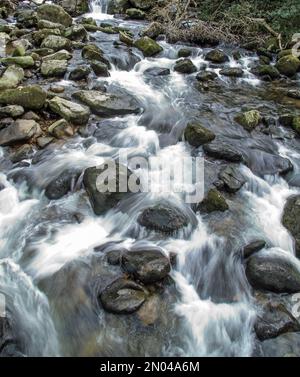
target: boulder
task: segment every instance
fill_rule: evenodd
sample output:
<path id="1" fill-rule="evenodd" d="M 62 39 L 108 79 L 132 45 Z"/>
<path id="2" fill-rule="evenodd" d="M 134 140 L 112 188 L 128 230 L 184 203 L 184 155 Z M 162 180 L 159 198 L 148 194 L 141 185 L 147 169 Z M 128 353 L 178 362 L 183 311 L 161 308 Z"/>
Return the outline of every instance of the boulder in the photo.
<path id="1" fill-rule="evenodd" d="M 61 36 L 61 30 L 56 28 L 54 29 L 42 29 L 37 31 L 32 34 L 32 38 L 36 45 L 40 46 L 44 39 L 52 35 Z M 38 50 L 46 51 L 48 49 L 46 48 L 42 48 Z M 51 49 L 50 49 L 50 50 L 54 51 Z"/>
<path id="2" fill-rule="evenodd" d="M 85 170 L 83 178 L 83 182 L 93 209 L 96 215 L 101 215 L 114 207 L 124 198 L 130 194 L 130 190 L 128 186 L 128 182 L 131 176 L 134 175 L 126 166 L 116 163 L 113 165 L 110 163 L 105 163 L 97 167 L 91 167 Z M 110 181 L 106 183 L 100 176 L 111 177 Z M 109 188 L 110 184 L 112 187 L 111 191 Z"/>
<path id="3" fill-rule="evenodd" d="M 230 193 L 234 193 L 241 189 L 242 187 L 246 182 L 243 176 L 239 171 L 237 167 L 230 165 L 222 169 L 219 174 L 219 178 L 222 182 L 224 185 L 224 189 Z"/>
<path id="4" fill-rule="evenodd" d="M 215 72 L 211 71 L 204 71 L 202 72 L 201 72 L 196 75 L 196 79 L 201 82 L 205 82 L 212 81 L 218 77 L 218 76 Z"/>
<path id="5" fill-rule="evenodd" d="M 149 68 L 143 72 L 145 73 L 143 74 L 156 77 L 161 76 L 165 76 L 170 75 L 170 70 L 168 68 L 152 67 L 153 68 Z"/>
<path id="6" fill-rule="evenodd" d="M 68 169 L 59 174 L 59 176 L 53 179 L 47 186 L 45 190 L 45 194 L 48 199 L 53 200 L 57 200 L 61 198 L 67 194 L 72 188 L 75 184 L 80 174 L 80 172 L 75 170 L 76 169 Z"/>
<path id="7" fill-rule="evenodd" d="M 274 66 L 262 64 L 252 70 L 253 73 L 261 77 L 266 77 L 272 79 L 270 80 L 275 80 L 279 78 L 280 78 L 280 73 L 276 67 Z"/>
<path id="8" fill-rule="evenodd" d="M 119 95 L 106 93 L 100 91 L 92 90 L 83 90 L 74 93 L 73 97 L 86 105 L 90 108 L 92 112 L 98 115 L 107 117 L 119 115 L 134 114 L 139 113 L 141 109 L 138 102 L 131 94 L 125 93 L 120 92 Z"/>
<path id="9" fill-rule="evenodd" d="M 146 284 L 152 284 L 165 278 L 169 273 L 171 268 L 169 259 L 158 249 L 145 249 L 139 250 L 129 251 L 122 253 L 121 260 L 121 264 L 124 271 L 143 283 Z"/>
<path id="10" fill-rule="evenodd" d="M 0 104 L 17 105 L 24 107 L 26 109 L 34 110 L 38 110 L 42 108 L 46 102 L 47 94 L 42 88 L 36 85 L 31 86 L 27 86 L 22 88 L 10 89 L 5 90 L 0 92 Z"/>
<path id="11" fill-rule="evenodd" d="M 6 70 L 0 79 L 0 90 L 9 89 L 17 87 L 24 78 L 24 72 L 22 68 L 14 66 L 9 66 Z"/>
<path id="12" fill-rule="evenodd" d="M 178 58 L 186 58 L 192 55 L 192 50 L 188 48 L 181 48 L 178 52 L 177 54 Z"/>
<path id="13" fill-rule="evenodd" d="M 31 68 L 35 66 L 35 63 L 32 57 L 30 56 L 18 56 L 16 57 L 9 57 L 0 59 L 0 63 L 4 64 L 5 65 L 17 65 L 23 68 Z"/>
<path id="14" fill-rule="evenodd" d="M 3 118 L 9 117 L 13 118 L 17 118 L 23 115 L 24 113 L 25 112 L 23 107 L 22 106 L 14 105 L 10 105 L 0 108 L 0 119 Z"/>
<path id="15" fill-rule="evenodd" d="M 188 218 L 177 209 L 177 208 L 165 205 L 160 204 L 146 209 L 138 216 L 138 223 L 142 226 L 148 229 L 164 233 L 172 233 L 181 229 L 189 224 Z"/>
<path id="16" fill-rule="evenodd" d="M 217 211 L 219 211 L 223 212 L 229 209 L 229 207 L 225 199 L 219 191 L 215 189 L 210 189 L 212 190 L 209 190 L 206 196 L 202 202 L 197 206 L 197 210 L 198 210 L 202 213 L 209 213 Z"/>
<path id="17" fill-rule="evenodd" d="M 250 111 L 244 112 L 239 114 L 235 116 L 234 120 L 238 123 L 246 130 L 249 132 L 250 132 L 259 124 L 261 120 L 261 116 L 258 110 L 250 110 Z"/>
<path id="18" fill-rule="evenodd" d="M 119 278 L 106 287 L 100 294 L 98 298 L 102 305 L 104 309 L 108 312 L 118 314 L 130 314 L 138 310 L 141 306 L 147 299 L 148 293 L 142 286 L 132 281 L 123 278 Z"/>
<path id="19" fill-rule="evenodd" d="M 65 30 L 64 35 L 67 38 L 74 41 L 79 41 L 83 42 L 88 40 L 88 34 L 84 26 L 80 25 L 73 25 Z"/>
<path id="20" fill-rule="evenodd" d="M 82 57 L 90 61 L 98 61 L 103 63 L 110 67 L 110 65 L 109 61 L 105 58 L 102 50 L 97 46 L 92 44 L 87 44 L 89 45 L 85 45 L 82 50 Z"/>
<path id="21" fill-rule="evenodd" d="M 89 75 L 91 71 L 90 67 L 86 65 L 82 65 L 75 68 L 70 72 L 69 79 L 75 81 L 86 80 Z"/>
<path id="22" fill-rule="evenodd" d="M 60 119 L 62 120 L 59 120 L 50 125 L 49 129 L 48 127 L 48 132 L 55 137 L 59 139 L 61 138 L 73 136 L 74 132 L 73 128 L 72 127 L 65 119 Z"/>
<path id="23" fill-rule="evenodd" d="M 244 73 L 243 69 L 234 67 L 229 67 L 227 68 L 222 68 L 224 69 L 220 70 L 220 74 L 225 76 L 232 77 L 242 77 Z"/>
<path id="24" fill-rule="evenodd" d="M 207 155 L 214 158 L 219 159 L 225 160 L 231 162 L 242 162 L 243 160 L 243 154 L 231 144 L 230 143 L 219 138 L 217 138 L 211 142 L 207 144 L 203 145 L 203 149 L 206 155 Z"/>
<path id="25" fill-rule="evenodd" d="M 97 61 L 91 61 L 90 66 L 91 64 L 92 69 L 97 76 L 100 77 L 109 77 L 110 75 L 107 65 L 101 62 Z"/>
<path id="26" fill-rule="evenodd" d="M 60 6 L 55 4 L 45 4 L 38 7 L 37 12 L 38 18 L 42 20 L 45 20 L 61 24 L 67 27 L 71 26 L 73 21 L 71 16 Z"/>
<path id="27" fill-rule="evenodd" d="M 251 256 L 266 247 L 266 241 L 264 240 L 254 240 L 243 248 L 243 255 L 245 259 L 249 258 Z"/>
<path id="28" fill-rule="evenodd" d="M 28 141 L 29 140 L 40 132 L 40 125 L 33 120 L 27 120 L 19 119 L 19 120 L 0 131 L 0 146 L 4 146 L 11 145 L 18 142 Z"/>
<path id="29" fill-rule="evenodd" d="M 297 265 L 294 264 L 288 257 L 283 254 L 282 256 L 276 255 L 266 255 L 254 254 L 247 260 L 246 269 L 246 275 L 251 285 L 256 289 L 265 290 L 277 293 L 291 293 L 300 292 L 300 272 Z"/>
<path id="30" fill-rule="evenodd" d="M 300 62 L 298 58 L 292 55 L 288 55 L 281 58 L 280 58 L 276 64 L 276 67 L 280 73 L 286 76 L 293 76 L 296 74 L 300 67 Z"/>
<path id="31" fill-rule="evenodd" d="M 199 123 L 189 123 L 186 128 L 184 132 L 184 136 L 188 143 L 193 146 L 196 147 L 203 145 L 212 141 L 215 139 L 215 134 L 211 131 L 204 127 Z"/>
<path id="32" fill-rule="evenodd" d="M 182 59 L 178 61 L 177 61 L 174 67 L 174 70 L 177 72 L 184 74 L 189 74 L 193 73 L 197 71 L 197 67 L 194 65 L 190 59 Z"/>
<path id="33" fill-rule="evenodd" d="M 139 39 L 134 42 L 134 47 L 138 48 L 143 53 L 145 57 L 151 57 L 159 53 L 164 50 L 163 49 L 156 41 L 146 36 Z"/>
<path id="34" fill-rule="evenodd" d="M 296 195 L 289 198 L 285 206 L 283 215 L 282 219 L 282 223 L 288 230 L 294 238 L 295 242 L 295 248 L 297 257 L 299 257 L 300 259 L 300 195 Z"/>
<path id="35" fill-rule="evenodd" d="M 218 49 L 213 49 L 215 50 L 212 50 L 206 54 L 205 59 L 210 61 L 214 63 L 223 63 L 230 60 L 229 59 L 228 57 L 222 50 Z"/>
<path id="36" fill-rule="evenodd" d="M 66 120 L 76 125 L 83 125 L 87 123 L 89 119 L 90 113 L 89 109 L 85 106 L 70 101 L 59 97 L 55 97 L 49 101 L 49 106 L 52 111 L 62 117 Z"/>
<path id="37" fill-rule="evenodd" d="M 65 60 L 47 60 L 43 62 L 41 66 L 41 74 L 45 77 L 63 77 L 67 71 L 68 66 L 68 62 Z"/>
<path id="38" fill-rule="evenodd" d="M 72 48 L 72 44 L 70 40 L 64 37 L 56 35 L 48 35 L 43 41 L 41 45 L 42 48 L 46 48 L 51 49 L 55 51 L 64 50 L 71 50 Z"/>

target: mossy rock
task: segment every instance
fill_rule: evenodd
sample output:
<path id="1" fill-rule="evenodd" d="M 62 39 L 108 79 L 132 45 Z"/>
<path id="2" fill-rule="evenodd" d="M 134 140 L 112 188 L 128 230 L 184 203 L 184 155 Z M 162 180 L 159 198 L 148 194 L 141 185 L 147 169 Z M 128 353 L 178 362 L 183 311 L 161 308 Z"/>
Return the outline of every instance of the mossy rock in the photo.
<path id="1" fill-rule="evenodd" d="M 134 42 L 134 47 L 138 48 L 141 52 L 142 51 L 145 57 L 150 57 L 155 55 L 163 51 L 163 49 L 157 42 L 150 38 L 146 36 L 139 39 Z"/>
<path id="2" fill-rule="evenodd" d="M 34 110 L 38 110 L 42 108 L 46 102 L 47 94 L 42 88 L 36 85 L 32 85 L 34 86 L 29 86 L 21 88 L 13 89 L 8 89 L 0 92 L 0 104 L 15 105 L 19 105 L 27 109 Z"/>
<path id="3" fill-rule="evenodd" d="M 300 136 L 300 116 L 296 116 L 298 117 L 294 117 L 292 123 L 292 128 L 296 131 L 299 136 Z"/>
<path id="4" fill-rule="evenodd" d="M 238 114 L 234 119 L 237 123 L 238 123 L 246 130 L 250 132 L 251 131 L 259 124 L 261 120 L 261 116 L 258 110 L 251 110 L 250 111 Z"/>
<path id="5" fill-rule="evenodd" d="M 279 71 L 280 73 L 290 77 L 295 75 L 299 69 L 300 67 L 300 62 L 298 58 L 292 55 L 286 55 L 279 59 L 277 63 L 276 62 L 276 67 Z"/>
<path id="6" fill-rule="evenodd" d="M 0 59 L 0 63 L 4 64 L 5 65 L 17 65 L 23 68 L 30 68 L 34 67 L 35 63 L 33 58 L 30 56 L 18 56 L 16 57 L 9 57 Z"/>
<path id="7" fill-rule="evenodd" d="M 201 202 L 197 208 L 200 212 L 206 213 L 210 213 L 215 211 L 219 211 L 223 212 L 229 209 L 229 207 L 225 199 L 217 189 L 210 189 L 203 201 Z"/>
<path id="8" fill-rule="evenodd" d="M 134 19 L 141 20 L 145 19 L 146 15 L 142 10 L 134 8 L 130 8 L 126 10 L 126 14 L 129 18 Z"/>
<path id="9" fill-rule="evenodd" d="M 268 65 L 262 64 L 264 65 L 260 65 L 257 69 L 257 72 L 259 76 L 267 76 L 271 78 L 272 79 L 277 79 L 280 77 L 280 73 L 276 67 L 269 65 Z"/>
<path id="10" fill-rule="evenodd" d="M 53 4 L 45 4 L 38 7 L 37 12 L 38 18 L 44 20 L 50 21 L 55 23 L 59 23 L 67 27 L 71 26 L 73 21 L 72 18 L 61 6 Z"/>
<path id="11" fill-rule="evenodd" d="M 204 127 L 199 123 L 189 123 L 186 128 L 184 134 L 185 139 L 186 139 L 189 144 L 195 147 L 198 147 L 205 144 L 210 142 L 215 139 L 215 134 L 211 131 Z"/>

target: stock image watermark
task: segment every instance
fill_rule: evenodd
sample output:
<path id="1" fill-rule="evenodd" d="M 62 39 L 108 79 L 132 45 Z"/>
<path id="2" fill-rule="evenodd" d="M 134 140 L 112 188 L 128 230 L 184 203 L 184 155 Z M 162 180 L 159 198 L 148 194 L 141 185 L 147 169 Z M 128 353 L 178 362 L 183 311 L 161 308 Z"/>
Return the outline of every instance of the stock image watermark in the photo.
<path id="1" fill-rule="evenodd" d="M 204 197 L 204 161 L 203 157 L 185 157 L 166 160 L 154 156 L 150 158 L 140 157 L 133 157 L 129 158 L 126 154 L 121 154 L 117 160 L 111 159 L 106 160 L 104 164 L 98 167 L 99 171 L 96 180 L 96 187 L 98 192 L 103 193 L 147 193 L 170 194 L 179 194 L 187 204 L 192 204 L 201 202 Z M 130 170 L 130 174 L 128 174 L 127 165 Z"/>

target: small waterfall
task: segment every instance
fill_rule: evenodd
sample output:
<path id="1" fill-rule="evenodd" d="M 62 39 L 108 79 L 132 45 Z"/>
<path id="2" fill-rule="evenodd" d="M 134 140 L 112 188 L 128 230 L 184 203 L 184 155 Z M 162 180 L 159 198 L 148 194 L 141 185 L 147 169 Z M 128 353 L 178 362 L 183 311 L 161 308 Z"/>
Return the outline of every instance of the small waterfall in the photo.
<path id="1" fill-rule="evenodd" d="M 91 0 L 90 2 L 90 6 L 93 14 L 107 14 L 108 6 L 108 0 Z"/>

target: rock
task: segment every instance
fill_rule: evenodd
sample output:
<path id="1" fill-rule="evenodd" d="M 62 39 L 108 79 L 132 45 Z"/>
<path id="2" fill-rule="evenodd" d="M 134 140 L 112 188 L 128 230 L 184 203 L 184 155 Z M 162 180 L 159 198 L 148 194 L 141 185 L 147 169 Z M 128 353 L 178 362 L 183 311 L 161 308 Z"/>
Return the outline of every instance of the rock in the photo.
<path id="1" fill-rule="evenodd" d="M 261 120 L 261 116 L 258 110 L 252 110 L 242 113 L 241 113 L 235 116 L 234 120 L 238 123 L 246 130 L 249 132 L 250 132 L 259 124 Z"/>
<path id="2" fill-rule="evenodd" d="M 75 41 L 79 41 L 84 42 L 88 40 L 88 34 L 84 26 L 80 25 L 73 25 L 65 30 L 64 36 L 69 39 Z"/>
<path id="3" fill-rule="evenodd" d="M 66 12 L 75 17 L 83 14 L 88 13 L 89 9 L 89 0 L 57 0 L 58 4 L 63 7 Z"/>
<path id="4" fill-rule="evenodd" d="M 243 255 L 245 259 L 250 257 L 251 256 L 266 247 L 266 241 L 264 240 L 256 240 L 254 241 L 253 241 L 243 248 Z"/>
<path id="5" fill-rule="evenodd" d="M 280 73 L 286 76 L 293 76 L 296 74 L 300 67 L 300 62 L 298 58 L 292 55 L 288 55 L 281 58 L 280 58 L 276 64 L 276 67 Z"/>
<path id="6" fill-rule="evenodd" d="M 107 65 L 101 62 L 95 61 L 91 61 L 91 66 L 95 74 L 99 77 L 109 77 L 110 75 Z"/>
<path id="7" fill-rule="evenodd" d="M 300 135 L 300 116 L 296 116 L 298 117 L 293 117 L 292 125 L 291 125 L 294 130 L 294 132 L 295 130 L 297 134 Z"/>
<path id="8" fill-rule="evenodd" d="M 33 150 L 31 145 L 25 144 L 18 148 L 10 158 L 13 163 L 17 163 L 23 160 L 31 158 L 33 154 Z"/>
<path id="9" fill-rule="evenodd" d="M 295 242 L 295 248 L 297 257 L 300 258 L 300 195 L 296 195 L 289 198 L 285 206 L 282 219 L 282 223 L 288 230 L 294 238 Z"/>
<path id="10" fill-rule="evenodd" d="M 188 143 L 194 147 L 198 147 L 202 145 L 210 142 L 214 140 L 215 138 L 215 134 L 211 131 L 202 126 L 200 123 L 189 123 L 186 128 L 184 132 L 184 136 Z"/>
<path id="11" fill-rule="evenodd" d="M 36 141 L 39 148 L 43 149 L 44 148 L 54 141 L 54 138 L 52 137 L 38 137 Z"/>
<path id="12" fill-rule="evenodd" d="M 63 77 L 67 71 L 68 64 L 67 61 L 63 60 L 47 60 L 42 63 L 41 68 L 41 74 L 45 77 Z"/>
<path id="13" fill-rule="evenodd" d="M 217 49 L 213 49 L 215 50 L 212 50 L 206 54 L 205 59 L 211 61 L 215 63 L 223 63 L 230 60 L 229 59 L 228 56 L 221 50 Z"/>
<path id="14" fill-rule="evenodd" d="M 138 310 L 141 306 L 146 300 L 148 295 L 147 291 L 140 285 L 132 281 L 123 278 L 119 278 L 112 283 L 103 290 L 98 297 L 104 309 L 108 312 L 119 314 L 130 314 Z"/>
<path id="15" fill-rule="evenodd" d="M 48 132 L 55 137 L 59 139 L 61 138 L 73 136 L 74 132 L 72 127 L 71 126 L 65 119 L 62 119 L 55 122 L 49 127 Z"/>
<path id="16" fill-rule="evenodd" d="M 274 338 L 265 340 L 261 343 L 262 355 L 264 357 L 299 357 L 300 355 L 299 349 L 300 349 L 300 333 L 287 333 Z"/>
<path id="17" fill-rule="evenodd" d="M 62 117 L 66 120 L 76 125 L 83 125 L 87 123 L 89 119 L 90 113 L 89 109 L 85 106 L 67 100 L 59 97 L 55 97 L 49 101 L 49 106 L 52 111 Z"/>
<path id="18" fill-rule="evenodd" d="M 83 182 L 93 209 L 96 215 L 101 215 L 114 207 L 124 198 L 130 194 L 130 190 L 128 186 L 128 181 L 131 176 L 135 177 L 133 173 L 125 166 L 117 163 L 113 166 L 109 163 L 105 163 L 97 167 L 92 167 L 85 170 L 83 178 Z M 107 183 L 101 180 L 101 176 L 112 177 L 109 183 L 113 186 L 114 192 L 109 192 Z"/>
<path id="19" fill-rule="evenodd" d="M 90 61 L 97 61 L 102 62 L 108 66 L 109 68 L 110 66 L 110 64 L 108 60 L 103 56 L 103 52 L 98 46 L 91 44 L 84 46 L 82 50 L 82 57 Z"/>
<path id="20" fill-rule="evenodd" d="M 153 6 L 155 5 L 155 1 L 153 0 L 129 0 L 129 1 L 133 7 L 144 10 L 148 10 Z"/>
<path id="21" fill-rule="evenodd" d="M 133 46 L 134 41 L 130 34 L 125 32 L 126 31 L 119 31 L 119 38 L 120 42 L 124 43 L 129 46 Z"/>
<path id="22" fill-rule="evenodd" d="M 197 210 L 201 212 L 202 213 L 210 213 L 215 211 L 219 211 L 224 212 L 229 209 L 229 207 L 225 199 L 218 190 L 214 189 L 210 189 L 203 201 L 197 206 Z"/>
<path id="23" fill-rule="evenodd" d="M 253 150 L 254 155 L 248 162 L 246 159 L 246 164 L 251 170 L 253 172 L 258 176 L 263 177 L 266 175 L 271 175 L 276 174 L 285 175 L 294 169 L 293 165 L 290 160 L 279 155 L 275 155 L 271 154 L 258 150 Z"/>
<path id="24" fill-rule="evenodd" d="M 244 73 L 244 71 L 240 68 L 233 68 L 227 67 L 229 68 L 225 68 L 221 70 L 220 69 L 220 74 L 225 76 L 232 77 L 242 77 Z"/>
<path id="25" fill-rule="evenodd" d="M 75 184 L 80 174 L 80 172 L 76 171 L 73 169 L 70 169 L 63 171 L 60 175 L 51 181 L 47 186 L 45 190 L 45 194 L 48 199 L 53 200 L 57 200 L 61 198 L 67 194 L 72 188 Z"/>
<path id="26" fill-rule="evenodd" d="M 170 262 L 168 258 L 158 249 L 140 250 L 128 251 L 123 253 L 121 259 L 121 265 L 125 272 L 131 275 L 136 279 L 140 281 L 145 284 L 152 284 L 165 278 L 169 274 L 170 270 Z"/>
<path id="27" fill-rule="evenodd" d="M 64 60 L 70 60 L 72 58 L 72 54 L 66 50 L 61 50 L 59 51 L 49 55 L 47 54 L 44 58 L 43 56 L 43 61 Z"/>
<path id="28" fill-rule="evenodd" d="M 0 79 L 0 90 L 9 89 L 17 87 L 21 82 L 24 78 L 24 72 L 22 68 L 21 67 L 11 66 L 12 67 L 8 67 Z"/>
<path id="29" fill-rule="evenodd" d="M 70 40 L 64 37 L 56 35 L 50 35 L 44 39 L 41 45 L 42 48 L 47 48 L 51 49 L 55 51 L 64 50 L 71 50 L 72 48 L 72 44 Z"/>
<path id="30" fill-rule="evenodd" d="M 40 130 L 39 124 L 32 120 L 24 120 L 20 119 L 13 124 L 0 131 L 0 146 L 4 146 L 11 145 L 17 142 L 21 142 L 26 141 L 30 139 L 37 134 Z"/>
<path id="31" fill-rule="evenodd" d="M 69 79 L 75 81 L 86 80 L 89 75 L 91 71 L 90 67 L 89 67 L 86 65 L 82 65 L 73 69 L 70 73 Z"/>
<path id="32" fill-rule="evenodd" d="M 291 89 L 293 90 L 288 90 L 287 95 L 289 97 L 295 99 L 300 99 L 300 89 Z"/>
<path id="33" fill-rule="evenodd" d="M 196 75 L 196 79 L 201 82 L 205 82 L 212 81 L 218 77 L 218 76 L 215 72 L 211 71 L 203 71 L 205 72 L 201 72 Z"/>
<path id="34" fill-rule="evenodd" d="M 58 85 L 51 85 L 50 87 L 50 91 L 54 93 L 59 94 L 64 93 L 65 89 L 65 87 Z"/>
<path id="35" fill-rule="evenodd" d="M 242 162 L 243 160 L 243 154 L 238 150 L 231 144 L 230 143 L 219 138 L 216 138 L 211 142 L 207 144 L 203 145 L 203 149 L 206 155 L 207 155 L 214 158 L 225 160 L 231 162 Z"/>
<path id="36" fill-rule="evenodd" d="M 142 10 L 134 8 L 130 8 L 126 10 L 126 14 L 129 18 L 134 19 L 141 20 L 145 19 L 146 15 Z"/>
<path id="37" fill-rule="evenodd" d="M 159 35 L 163 33 L 163 28 L 160 22 L 152 22 L 149 26 L 144 29 L 141 34 L 142 36 L 146 36 L 150 38 L 155 40 Z"/>
<path id="38" fill-rule="evenodd" d="M 178 52 L 177 56 L 179 57 L 177 58 L 186 58 L 190 56 L 191 56 L 192 52 L 192 50 L 188 48 L 181 48 Z"/>
<path id="39" fill-rule="evenodd" d="M 0 119 L 8 117 L 17 118 L 23 115 L 24 113 L 24 109 L 22 106 L 14 105 L 10 105 L 0 108 Z"/>
<path id="40" fill-rule="evenodd" d="M 154 67 L 153 68 L 149 68 L 146 70 L 144 72 L 145 75 L 154 76 L 154 77 L 170 75 L 170 70 L 168 68 L 164 68 Z"/>
<path id="41" fill-rule="evenodd" d="M 196 66 L 194 65 L 190 59 L 184 59 L 177 61 L 174 67 L 174 70 L 177 72 L 184 74 L 190 74 L 196 72 L 197 70 Z"/>
<path id="42" fill-rule="evenodd" d="M 275 80 L 279 78 L 280 77 L 280 73 L 276 67 L 274 66 L 268 65 L 262 64 L 264 65 L 260 65 L 251 71 L 255 74 L 262 77 L 267 77 L 271 79 L 271 80 Z"/>
<path id="43" fill-rule="evenodd" d="M 0 63 L 1 63 L 5 65 L 17 65 L 23 68 L 31 68 L 35 66 L 35 63 L 32 57 L 30 56 L 23 56 L 19 57 L 19 56 L 17 57 L 9 57 L 0 59 Z"/>
<path id="44" fill-rule="evenodd" d="M 178 209 L 168 206 L 160 204 L 146 209 L 138 216 L 138 223 L 148 229 L 151 230 L 164 233 L 172 233 L 179 230 L 184 227 L 188 225 L 189 221 L 187 217 L 181 213 Z"/>
<path id="45" fill-rule="evenodd" d="M 280 124 L 284 126 L 285 127 L 292 127 L 293 122 L 294 118 L 295 117 L 291 114 L 284 114 L 280 116 L 279 119 Z"/>
<path id="46" fill-rule="evenodd" d="M 139 39 L 134 42 L 134 47 L 138 48 L 143 53 L 145 57 L 151 57 L 159 53 L 164 50 L 163 49 L 156 41 L 146 36 Z"/>
<path id="47" fill-rule="evenodd" d="M 263 313 L 259 315 L 256 321 L 254 326 L 256 334 L 259 340 L 263 341 L 264 340 L 277 337 L 278 336 L 288 332 L 295 332 L 300 331 L 300 325 L 296 318 L 287 310 L 283 304 L 279 303 L 269 302 L 263 306 Z"/>
<path id="48" fill-rule="evenodd" d="M 228 165 L 230 166 L 226 166 L 224 169 L 223 168 L 219 174 L 219 179 L 223 182 L 225 190 L 229 192 L 230 193 L 234 193 L 241 189 L 242 187 L 246 182 L 244 178 L 236 167 L 234 166 Z"/>
<path id="49" fill-rule="evenodd" d="M 127 93 L 125 94 L 120 92 L 120 95 L 106 93 L 94 90 L 83 90 L 74 93 L 73 96 L 76 99 L 82 102 L 90 108 L 92 112 L 98 115 L 103 116 L 111 116 L 131 114 L 135 114 L 140 112 L 140 108 L 139 104 L 134 97 Z"/>
<path id="50" fill-rule="evenodd" d="M 59 23 L 55 22 L 53 22 L 45 20 L 39 20 L 37 24 L 38 29 L 57 29 L 61 31 L 62 33 L 65 29 L 65 26 Z"/>
<path id="51" fill-rule="evenodd" d="M 41 29 L 41 30 L 34 32 L 32 35 L 33 40 L 36 45 L 40 46 L 45 38 L 52 35 L 61 36 L 61 32 L 60 29 Z M 37 52 L 45 50 L 43 51 L 49 50 L 53 51 L 52 49 L 44 48 L 43 47 L 37 50 L 39 51 Z"/>
<path id="52" fill-rule="evenodd" d="M 251 285 L 256 289 L 266 290 L 277 293 L 294 293 L 300 291 L 300 273 L 298 268 L 288 257 L 283 254 L 282 256 L 276 255 L 263 255 L 255 254 L 247 260 L 246 269 L 246 275 Z"/>
<path id="53" fill-rule="evenodd" d="M 20 105 L 26 109 L 34 110 L 38 110 L 42 108 L 46 101 L 47 93 L 43 89 L 36 85 L 31 86 L 27 86 L 22 88 L 10 89 L 5 90 L 0 92 L 0 104 L 16 105 Z"/>
<path id="54" fill-rule="evenodd" d="M 71 26 L 73 21 L 72 18 L 61 6 L 53 4 L 45 4 L 38 7 L 37 12 L 38 18 L 42 20 L 45 20 L 61 24 L 67 27 Z"/>

